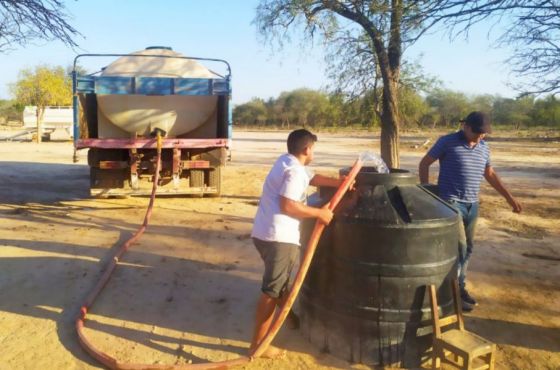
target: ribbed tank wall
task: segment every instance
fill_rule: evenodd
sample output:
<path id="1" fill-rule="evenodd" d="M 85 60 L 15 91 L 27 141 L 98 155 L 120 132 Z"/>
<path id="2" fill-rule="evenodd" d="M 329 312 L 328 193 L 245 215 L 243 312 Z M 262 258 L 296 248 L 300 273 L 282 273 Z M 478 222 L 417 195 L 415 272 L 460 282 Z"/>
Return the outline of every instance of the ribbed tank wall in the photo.
<path id="1" fill-rule="evenodd" d="M 358 175 L 355 194 L 344 199 L 340 206 L 342 213 L 337 213 L 333 221 L 325 230 L 304 284 L 300 298 L 300 306 L 303 332 L 311 342 L 334 355 L 349 361 L 377 365 L 401 365 L 407 367 L 418 366 L 431 343 L 431 329 L 427 321 L 430 317 L 429 299 L 425 285 L 434 284 L 440 288 L 440 306 L 446 312 L 453 305 L 449 281 L 456 276 L 457 242 L 457 214 L 441 200 L 415 183 L 416 176 L 402 171 L 386 174 L 378 174 L 367 168 Z M 313 226 L 313 219 L 302 223 L 302 245 L 305 245 Z M 328 191 L 321 189 L 319 203 L 328 201 Z"/>

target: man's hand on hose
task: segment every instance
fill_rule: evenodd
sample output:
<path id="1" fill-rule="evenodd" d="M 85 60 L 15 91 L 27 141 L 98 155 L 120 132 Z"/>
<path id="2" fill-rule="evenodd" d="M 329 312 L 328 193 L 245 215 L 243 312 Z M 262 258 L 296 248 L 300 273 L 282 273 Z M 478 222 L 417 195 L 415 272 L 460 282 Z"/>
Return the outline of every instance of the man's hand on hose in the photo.
<path id="1" fill-rule="evenodd" d="M 326 205 L 321 208 L 318 209 L 319 211 L 317 218 L 319 219 L 319 221 L 325 225 L 328 225 L 331 221 L 333 217 L 333 213 L 328 207 L 328 202 Z"/>

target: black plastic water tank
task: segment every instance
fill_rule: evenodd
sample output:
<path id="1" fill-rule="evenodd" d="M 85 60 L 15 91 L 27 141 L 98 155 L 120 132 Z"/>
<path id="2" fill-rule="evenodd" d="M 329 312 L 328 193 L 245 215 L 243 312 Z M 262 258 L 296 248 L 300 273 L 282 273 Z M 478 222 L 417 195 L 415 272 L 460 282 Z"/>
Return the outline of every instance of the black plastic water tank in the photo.
<path id="1" fill-rule="evenodd" d="M 375 365 L 419 366 L 431 343 L 430 310 L 427 284 L 435 284 L 439 289 L 439 305 L 445 313 L 452 308 L 451 281 L 456 275 L 458 217 L 456 213 L 444 202 L 416 183 L 416 176 L 404 170 L 392 170 L 390 174 L 380 174 L 366 167 L 356 177 L 356 191 L 343 199 L 333 220 L 323 233 L 300 295 L 301 328 L 305 336 L 324 351 L 349 361 Z M 312 202 L 317 206 L 327 202 L 333 193 L 322 187 Z M 302 246 L 306 245 L 315 221 L 307 219 L 302 225 Z M 348 173 L 347 168 L 340 173 Z"/>

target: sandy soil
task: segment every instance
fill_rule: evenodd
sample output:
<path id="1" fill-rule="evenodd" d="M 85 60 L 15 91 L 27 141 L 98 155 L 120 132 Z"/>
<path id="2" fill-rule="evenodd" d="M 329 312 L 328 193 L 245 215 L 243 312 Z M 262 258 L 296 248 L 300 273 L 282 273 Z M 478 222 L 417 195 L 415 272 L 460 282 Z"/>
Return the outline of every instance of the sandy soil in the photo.
<path id="1" fill-rule="evenodd" d="M 162 198 L 157 200 L 149 228 L 138 244 L 133 246 L 88 315 L 87 334 L 92 342 L 121 361 L 172 364 L 229 359 L 245 353 L 252 328 L 252 320 L 262 266 L 249 235 L 263 180 L 272 162 L 284 149 L 285 132 L 235 132 L 232 161 L 224 172 L 224 195 L 220 198 Z M 111 251 L 130 236 L 141 223 L 148 198 L 112 199 L 89 199 L 86 153 L 81 151 L 81 163 L 72 164 L 72 143 L 28 143 L 0 142 L 0 365 L 1 369 L 88 369 L 101 368 L 79 346 L 73 324 L 78 308 L 98 277 Z M 524 206 L 522 215 L 512 214 L 503 199 L 485 185 L 482 197 L 482 216 L 477 234 L 477 246 L 470 267 L 470 290 L 481 303 L 466 319 L 466 327 L 498 344 L 497 369 L 560 369 L 560 144 L 558 139 L 521 139 L 497 134 L 491 143 L 494 165 Z M 299 332 L 283 328 L 275 343 L 289 350 L 287 357 L 280 360 L 258 359 L 243 368 L 250 369 L 363 368 L 323 353 L 305 340 Z M 339 168 L 349 166 L 361 150 L 379 151 L 374 134 L 345 134 L 320 134 L 314 167 L 318 172 L 335 174 Z M 416 172 L 417 163 L 427 149 L 419 146 L 428 136 L 404 134 L 402 145 L 402 167 Z"/>

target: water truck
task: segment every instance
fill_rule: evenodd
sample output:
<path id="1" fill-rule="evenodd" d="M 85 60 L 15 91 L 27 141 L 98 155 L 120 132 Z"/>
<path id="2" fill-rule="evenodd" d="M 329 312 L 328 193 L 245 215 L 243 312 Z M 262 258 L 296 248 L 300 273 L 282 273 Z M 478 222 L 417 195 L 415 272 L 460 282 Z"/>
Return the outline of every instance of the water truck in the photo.
<path id="1" fill-rule="evenodd" d="M 156 167 L 156 134 L 163 136 L 161 170 L 159 174 L 158 194 L 191 194 L 217 196 L 221 193 L 222 169 L 227 159 L 230 146 L 232 125 L 230 104 L 231 96 L 231 68 L 226 60 L 183 56 L 168 47 L 156 46 L 128 54 L 80 54 L 75 59 L 72 73 L 73 83 L 73 125 L 75 150 L 88 148 L 88 163 L 90 170 L 90 194 L 99 197 L 141 195 L 150 195 Z M 117 58 L 98 72 L 80 75 L 78 61 L 83 58 L 100 58 Z M 216 64 L 226 71 L 221 74 L 205 67 L 202 63 Z"/>

